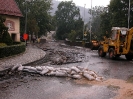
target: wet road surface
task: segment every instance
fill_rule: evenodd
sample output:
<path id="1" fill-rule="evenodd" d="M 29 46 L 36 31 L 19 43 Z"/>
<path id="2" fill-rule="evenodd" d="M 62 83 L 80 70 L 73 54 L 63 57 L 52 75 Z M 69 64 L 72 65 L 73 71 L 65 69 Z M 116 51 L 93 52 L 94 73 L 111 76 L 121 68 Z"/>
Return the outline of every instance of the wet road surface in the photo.
<path id="1" fill-rule="evenodd" d="M 2 86 L 0 86 L 0 93 L 2 98 L 0 99 L 108 99 L 114 96 L 115 96 L 115 94 L 112 89 L 107 88 L 109 87 L 103 86 L 97 86 L 99 85 L 94 86 L 86 84 L 80 85 L 81 84 L 76 84 L 73 80 L 69 80 L 64 78 L 50 77 L 30 77 L 26 78 L 26 76 L 23 80 L 17 79 L 16 80 L 12 79 L 9 81 L 5 82 L 1 82 L 0 85 L 4 85 Z"/>
<path id="2" fill-rule="evenodd" d="M 45 60 L 45 63 L 41 62 L 37 62 L 27 65 L 34 65 L 32 66 L 39 65 L 47 65 L 55 67 L 66 67 L 79 66 L 87 68 L 94 71 L 99 75 L 104 77 L 104 81 L 102 82 L 94 82 L 88 81 L 84 79 L 78 80 L 70 79 L 70 78 L 50 77 L 31 74 L 24 76 L 12 77 L 11 79 L 5 80 L 0 82 L 0 93 L 1 99 L 133 99 L 133 71 L 133 61 L 127 61 L 123 56 L 120 58 L 116 60 L 110 60 L 107 55 L 105 58 L 100 58 L 97 53 L 97 51 L 91 51 L 91 50 L 87 48 L 75 47 L 68 47 L 69 50 L 73 50 L 73 52 L 80 52 L 80 59 L 82 59 L 82 62 L 78 62 L 76 63 L 74 62 L 66 64 L 58 65 L 51 65 L 50 62 Z M 63 48 L 54 48 L 60 50 L 58 49 L 63 50 Z M 66 47 L 65 45 L 65 49 L 66 51 Z M 47 59 L 49 59 L 48 56 Z M 131 94 L 126 94 L 129 93 Z M 122 97 L 125 96 L 127 97 Z"/>

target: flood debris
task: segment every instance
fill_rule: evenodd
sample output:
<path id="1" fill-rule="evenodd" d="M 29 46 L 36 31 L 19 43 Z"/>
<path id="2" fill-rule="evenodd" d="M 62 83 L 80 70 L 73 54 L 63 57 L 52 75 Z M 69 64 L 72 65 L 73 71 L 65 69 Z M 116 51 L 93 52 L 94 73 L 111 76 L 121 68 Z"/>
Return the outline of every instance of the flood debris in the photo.
<path id="1" fill-rule="evenodd" d="M 84 56 L 84 55 L 78 52 L 73 52 L 75 51 L 71 52 L 67 50 L 61 51 L 57 50 L 59 51 L 53 51 L 51 55 L 53 56 L 51 59 L 51 64 L 54 65 L 60 65 L 69 63 L 82 62 L 82 57 L 80 56 Z"/>
<path id="2" fill-rule="evenodd" d="M 56 68 L 48 66 L 38 66 L 34 67 L 30 66 L 23 66 L 20 64 L 15 65 L 12 69 L 11 68 L 12 72 L 14 71 L 18 71 L 31 73 L 35 73 L 39 74 L 43 76 L 51 76 L 64 77 L 68 77 L 76 79 L 86 78 L 87 79 L 90 81 L 96 80 L 97 81 L 102 81 L 103 79 L 103 77 L 99 76 L 93 71 L 88 69 L 89 68 L 83 68 L 78 66 L 68 67 L 70 68 L 64 67 Z"/>
<path id="3" fill-rule="evenodd" d="M 79 48 L 66 45 L 62 45 L 62 43 L 60 46 L 60 43 L 53 43 L 53 42 L 49 44 L 49 42 L 46 43 L 42 45 L 41 46 L 37 45 L 40 49 L 44 50 L 46 53 L 45 57 L 41 59 L 31 63 L 25 64 L 24 65 L 34 66 L 41 65 L 60 65 L 67 64 L 76 63 L 83 62 L 87 62 L 89 61 L 89 57 L 84 53 L 84 49 L 83 48 Z"/>

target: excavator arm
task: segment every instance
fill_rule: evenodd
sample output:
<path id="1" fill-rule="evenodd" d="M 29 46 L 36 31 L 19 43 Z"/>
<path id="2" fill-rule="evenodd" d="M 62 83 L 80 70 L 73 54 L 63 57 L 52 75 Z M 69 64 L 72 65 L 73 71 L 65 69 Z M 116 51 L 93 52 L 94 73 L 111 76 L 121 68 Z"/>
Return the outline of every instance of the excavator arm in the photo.
<path id="1" fill-rule="evenodd" d="M 127 34 L 127 45 L 126 43 L 127 47 L 127 52 L 131 53 L 129 52 L 133 51 L 133 27 L 130 29 L 129 30 Z"/>

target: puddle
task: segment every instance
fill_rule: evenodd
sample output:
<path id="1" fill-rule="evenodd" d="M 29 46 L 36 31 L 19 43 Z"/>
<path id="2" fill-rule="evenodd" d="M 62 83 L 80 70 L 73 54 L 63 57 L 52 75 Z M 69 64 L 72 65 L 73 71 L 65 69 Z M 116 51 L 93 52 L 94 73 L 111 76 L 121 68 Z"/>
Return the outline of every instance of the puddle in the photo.
<path id="1" fill-rule="evenodd" d="M 113 98 L 110 99 L 133 99 L 133 84 L 131 83 L 126 83 L 128 82 L 123 80 L 117 79 L 109 79 L 102 82 L 92 81 L 91 82 L 86 80 L 87 79 L 83 79 L 81 80 L 76 80 L 74 81 L 78 84 L 86 84 L 95 86 L 99 85 L 97 86 L 106 86 L 107 88 L 108 89 L 116 93 L 117 95 Z"/>
<path id="2" fill-rule="evenodd" d="M 133 75 L 131 76 L 127 79 L 128 84 L 129 83 L 133 83 Z"/>
<path id="3" fill-rule="evenodd" d="M 117 90 L 121 88 L 118 86 L 108 85 L 107 88 L 113 91 L 119 91 Z"/>
<path id="4" fill-rule="evenodd" d="M 19 79 L 9 81 L 12 83 L 7 83 L 8 87 L 4 88 L 1 88 L 2 85 L 6 86 L 5 83 L 6 82 L 0 83 L 0 87 L 1 91 L 0 90 L 0 95 L 2 94 L 2 99 L 18 99 L 16 98 L 23 99 L 44 99 L 45 96 L 45 99 L 110 99 L 116 95 L 116 93 L 112 92 L 113 91 L 106 87 L 108 86 L 90 85 L 86 84 L 80 85 L 82 84 L 76 84 L 72 81 L 74 80 L 67 80 L 60 78 L 52 77 L 54 78 L 49 77 L 41 78 L 25 77 L 23 80 Z M 6 97 L 5 94 L 3 96 L 3 93 L 7 93 L 6 94 Z M 5 90 L 3 91 L 3 89 L 7 89 Z M 40 79 L 42 80 L 39 80 Z"/>

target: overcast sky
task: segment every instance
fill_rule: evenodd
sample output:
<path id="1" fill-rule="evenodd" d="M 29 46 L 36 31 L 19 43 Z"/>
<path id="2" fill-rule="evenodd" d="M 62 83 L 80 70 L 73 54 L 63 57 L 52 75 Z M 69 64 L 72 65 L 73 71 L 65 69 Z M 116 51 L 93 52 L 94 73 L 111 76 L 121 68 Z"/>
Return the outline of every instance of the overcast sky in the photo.
<path id="1" fill-rule="evenodd" d="M 108 4 L 109 6 L 110 0 L 92 0 L 92 7 L 97 6 L 102 6 L 106 7 Z M 91 0 L 73 0 L 73 2 L 77 5 L 85 7 L 83 6 L 86 5 L 85 8 L 91 8 Z M 56 0 L 59 1 L 72 1 L 70 0 Z"/>

